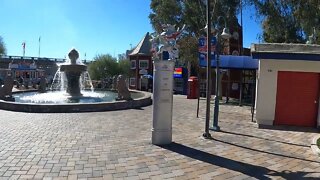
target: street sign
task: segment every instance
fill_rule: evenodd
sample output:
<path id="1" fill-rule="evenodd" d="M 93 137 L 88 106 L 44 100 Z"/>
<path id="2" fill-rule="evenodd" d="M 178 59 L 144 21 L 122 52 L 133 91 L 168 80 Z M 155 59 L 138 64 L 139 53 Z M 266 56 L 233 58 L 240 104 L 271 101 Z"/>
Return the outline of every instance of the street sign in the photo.
<path id="1" fill-rule="evenodd" d="M 202 67 L 206 67 L 207 65 L 207 53 L 200 53 L 199 51 L 199 66 Z M 215 65 L 215 60 L 214 62 L 215 58 L 215 54 L 211 54 L 211 66 Z"/>
<path id="2" fill-rule="evenodd" d="M 207 38 L 205 37 L 200 37 L 198 41 L 199 49 L 198 49 L 200 53 L 207 53 Z M 211 53 L 213 54 L 215 50 L 217 42 L 217 40 L 215 36 L 214 35 L 211 39 Z"/>
<path id="3" fill-rule="evenodd" d="M 198 42 L 199 48 L 198 47 L 199 55 L 199 65 L 203 67 L 206 66 L 207 66 L 207 38 L 205 37 L 200 37 Z M 215 36 L 213 36 L 211 40 L 211 67 L 213 62 L 214 63 L 212 60 L 215 60 L 215 51 L 217 43 L 217 40 Z"/>

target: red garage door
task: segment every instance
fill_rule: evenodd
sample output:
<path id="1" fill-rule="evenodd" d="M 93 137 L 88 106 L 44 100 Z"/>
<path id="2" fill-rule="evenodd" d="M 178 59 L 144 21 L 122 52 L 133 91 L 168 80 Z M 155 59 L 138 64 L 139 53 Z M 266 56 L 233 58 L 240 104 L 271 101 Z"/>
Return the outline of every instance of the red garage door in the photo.
<path id="1" fill-rule="evenodd" d="M 277 91 L 276 103 L 275 120 L 274 124 L 279 125 L 309 126 L 316 126 L 316 121 L 317 117 L 319 84 L 319 73 L 290 72 L 286 72 L 278 72 Z"/>

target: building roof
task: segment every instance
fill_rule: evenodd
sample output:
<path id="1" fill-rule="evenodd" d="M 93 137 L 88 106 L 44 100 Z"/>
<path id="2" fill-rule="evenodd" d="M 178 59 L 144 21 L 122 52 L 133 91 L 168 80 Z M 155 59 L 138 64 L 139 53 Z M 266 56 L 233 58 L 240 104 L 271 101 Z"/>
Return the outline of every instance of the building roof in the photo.
<path id="1" fill-rule="evenodd" d="M 319 45 L 311 44 L 296 44 L 290 43 L 292 44 L 286 43 L 263 43 L 261 44 L 252 44 L 251 47 L 251 52 L 254 53 L 284 53 L 303 54 L 320 54 L 320 47 Z"/>
<path id="2" fill-rule="evenodd" d="M 146 33 L 146 34 L 138 44 L 129 55 L 129 56 L 144 55 L 151 55 L 150 49 L 151 51 L 151 45 L 149 32 Z"/>
<path id="3" fill-rule="evenodd" d="M 275 59 L 284 60 L 300 60 L 315 61 L 319 61 L 320 59 L 320 46 L 312 44 L 313 45 L 307 44 L 296 44 L 276 43 L 265 43 L 261 44 L 253 44 L 251 45 L 251 49 L 252 57 L 258 59 L 270 59 L 277 60 Z"/>

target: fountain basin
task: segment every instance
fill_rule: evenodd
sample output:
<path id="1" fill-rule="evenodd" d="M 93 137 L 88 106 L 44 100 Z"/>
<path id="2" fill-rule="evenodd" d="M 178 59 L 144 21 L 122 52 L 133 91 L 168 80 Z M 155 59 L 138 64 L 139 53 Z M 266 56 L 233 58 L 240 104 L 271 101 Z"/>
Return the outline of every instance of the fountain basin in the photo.
<path id="1" fill-rule="evenodd" d="M 82 96 L 80 88 L 79 79 L 82 73 L 83 72 L 87 70 L 87 66 L 86 65 L 76 64 L 62 64 L 64 65 L 60 65 L 60 71 L 65 73 L 67 80 L 67 88 L 66 92 L 72 96 Z"/>
<path id="2" fill-rule="evenodd" d="M 126 100 L 121 101 L 99 102 L 87 102 L 81 101 L 78 103 L 69 102 L 63 103 L 51 103 L 47 104 L 43 103 L 37 103 L 15 102 L 11 102 L 0 100 L 0 109 L 20 112 L 43 113 L 62 113 L 85 112 L 90 112 L 109 111 L 129 109 L 144 107 L 152 104 L 151 93 L 132 90 L 129 92 L 133 94 L 133 100 L 129 101 L 124 101 Z M 25 92 L 14 92 L 12 96 L 16 96 Z M 29 94 L 32 91 L 28 91 Z M 86 98 L 84 95 L 84 99 Z"/>

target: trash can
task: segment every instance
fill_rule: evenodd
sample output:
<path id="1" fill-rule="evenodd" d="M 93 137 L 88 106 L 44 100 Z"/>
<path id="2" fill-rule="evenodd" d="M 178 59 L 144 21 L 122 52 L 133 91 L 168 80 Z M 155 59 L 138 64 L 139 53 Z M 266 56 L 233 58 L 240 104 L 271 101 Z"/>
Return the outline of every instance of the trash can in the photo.
<path id="1" fill-rule="evenodd" d="M 192 77 L 189 77 L 188 82 L 188 92 L 187 99 L 197 99 L 198 97 L 198 87 L 199 81 L 198 83 L 198 78 L 194 76 L 190 76 Z"/>

